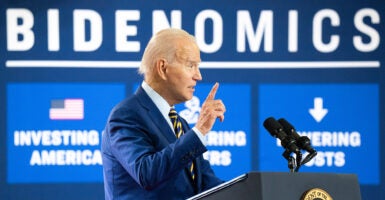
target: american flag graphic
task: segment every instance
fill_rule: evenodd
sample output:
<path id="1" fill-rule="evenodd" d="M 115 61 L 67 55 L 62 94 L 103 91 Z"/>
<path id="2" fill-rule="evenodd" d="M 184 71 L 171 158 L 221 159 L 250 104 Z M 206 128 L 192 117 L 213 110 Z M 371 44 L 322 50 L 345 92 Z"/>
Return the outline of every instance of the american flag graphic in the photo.
<path id="1" fill-rule="evenodd" d="M 51 100 L 51 104 L 49 112 L 49 118 L 52 120 L 80 120 L 84 119 L 84 100 L 82 99 L 62 99 L 58 100 Z"/>

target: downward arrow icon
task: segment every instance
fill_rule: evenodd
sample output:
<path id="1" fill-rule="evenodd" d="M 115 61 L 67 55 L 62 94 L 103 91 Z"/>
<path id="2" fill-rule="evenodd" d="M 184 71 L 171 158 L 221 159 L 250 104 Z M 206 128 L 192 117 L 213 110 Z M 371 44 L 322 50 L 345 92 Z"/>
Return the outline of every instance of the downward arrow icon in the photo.
<path id="1" fill-rule="evenodd" d="M 319 123 L 325 116 L 328 112 L 328 109 L 324 109 L 323 106 L 323 98 L 319 97 L 315 97 L 317 98 L 314 98 L 314 108 L 310 109 L 309 108 L 309 112 L 315 120 Z"/>

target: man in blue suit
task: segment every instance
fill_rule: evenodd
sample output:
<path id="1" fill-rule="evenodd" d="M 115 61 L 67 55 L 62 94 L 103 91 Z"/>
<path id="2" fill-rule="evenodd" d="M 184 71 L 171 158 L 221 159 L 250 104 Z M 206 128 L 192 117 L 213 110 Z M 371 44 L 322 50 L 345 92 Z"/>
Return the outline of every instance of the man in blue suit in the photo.
<path id="1" fill-rule="evenodd" d="M 202 105 L 199 118 L 195 126 L 191 130 L 185 120 L 179 117 L 182 124 L 183 134 L 177 139 L 174 130 L 174 126 L 169 116 L 170 109 L 176 104 L 192 99 L 196 84 L 202 77 L 199 69 L 200 57 L 200 52 L 193 36 L 180 29 L 166 29 L 159 32 L 151 38 L 144 52 L 139 72 L 144 76 L 144 80 L 135 94 L 119 103 L 111 112 L 103 135 L 102 149 L 105 195 L 106 199 L 185 199 L 222 183 L 220 179 L 216 177 L 208 162 L 201 156 L 207 150 L 204 144 L 204 137 L 212 128 L 217 118 L 223 121 L 225 109 L 223 102 L 215 97 L 219 84 L 215 84 Z M 190 172 L 191 163 L 193 171 L 194 177 Z"/>

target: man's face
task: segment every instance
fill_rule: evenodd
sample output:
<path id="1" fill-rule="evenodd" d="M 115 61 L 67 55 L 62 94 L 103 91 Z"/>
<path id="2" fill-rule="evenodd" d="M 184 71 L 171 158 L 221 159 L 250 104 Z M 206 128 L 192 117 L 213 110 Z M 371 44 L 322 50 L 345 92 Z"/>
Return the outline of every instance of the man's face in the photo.
<path id="1" fill-rule="evenodd" d="M 167 68 L 168 72 L 167 81 L 168 99 L 170 104 L 175 104 L 187 101 L 192 99 L 195 88 L 197 81 L 203 80 L 198 66 L 200 62 L 200 52 L 198 47 L 196 44 L 186 40 L 182 40 L 184 41 L 180 41 L 178 50 L 176 53 L 176 60 L 172 63 L 168 63 L 169 67 Z"/>

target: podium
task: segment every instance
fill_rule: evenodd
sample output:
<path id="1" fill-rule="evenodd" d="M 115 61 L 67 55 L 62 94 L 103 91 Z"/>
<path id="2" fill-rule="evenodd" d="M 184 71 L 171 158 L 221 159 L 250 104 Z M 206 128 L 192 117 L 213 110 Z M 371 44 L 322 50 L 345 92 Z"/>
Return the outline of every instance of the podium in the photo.
<path id="1" fill-rule="evenodd" d="M 188 200 L 224 200 L 228 199 L 251 200 L 281 200 L 285 199 L 292 200 L 322 200 L 331 199 L 338 200 L 342 199 L 357 200 L 361 200 L 360 190 L 357 176 L 353 174 L 340 174 L 318 173 L 294 173 L 272 172 L 251 172 L 242 175 L 220 185 L 190 198 Z"/>

